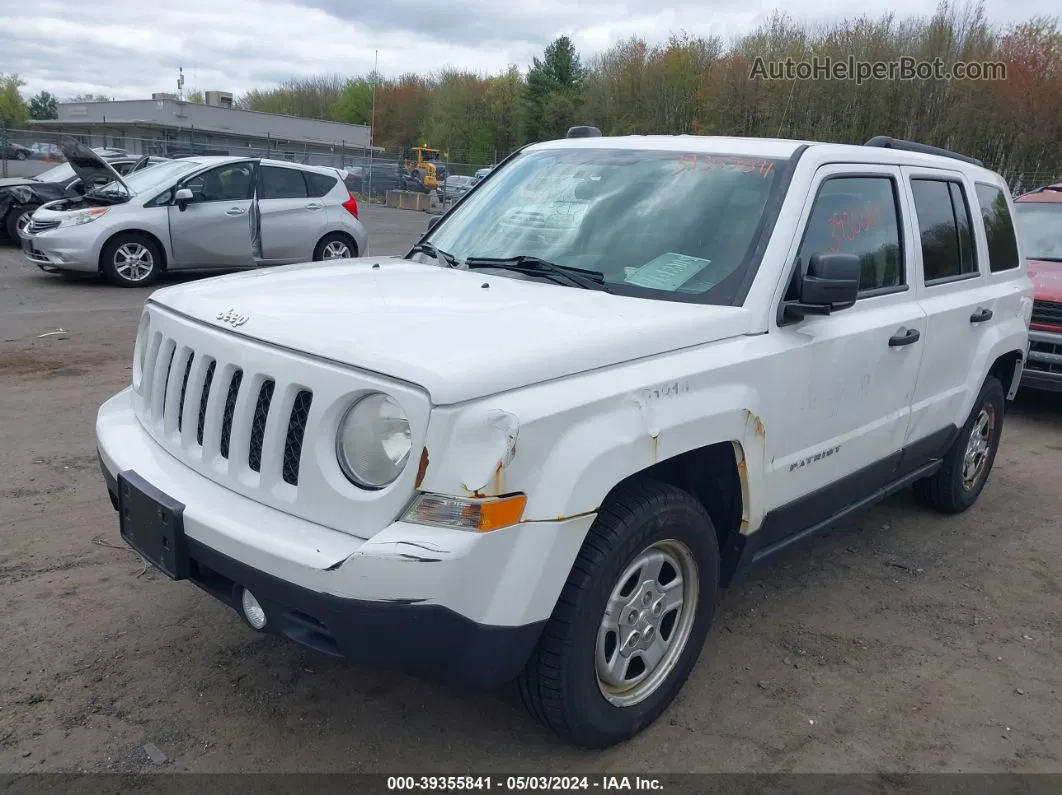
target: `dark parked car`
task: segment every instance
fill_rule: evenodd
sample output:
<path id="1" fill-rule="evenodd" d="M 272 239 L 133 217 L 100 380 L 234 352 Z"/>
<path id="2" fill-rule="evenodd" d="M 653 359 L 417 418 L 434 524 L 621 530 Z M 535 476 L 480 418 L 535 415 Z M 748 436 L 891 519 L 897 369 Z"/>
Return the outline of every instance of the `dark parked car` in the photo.
<path id="1" fill-rule="evenodd" d="M 19 231 L 27 226 L 33 212 L 44 203 L 63 198 L 72 198 L 83 194 L 89 186 L 84 186 L 72 167 L 64 162 L 33 177 L 0 178 L 0 236 L 6 235 L 9 240 L 19 243 Z M 160 157 L 141 157 L 133 155 L 104 156 L 104 158 L 119 174 L 124 175 L 168 160 Z"/>
<path id="2" fill-rule="evenodd" d="M 33 150 L 29 147 L 13 141 L 9 141 L 2 151 L 2 156 L 7 159 L 24 160 L 30 159 L 33 155 Z"/>

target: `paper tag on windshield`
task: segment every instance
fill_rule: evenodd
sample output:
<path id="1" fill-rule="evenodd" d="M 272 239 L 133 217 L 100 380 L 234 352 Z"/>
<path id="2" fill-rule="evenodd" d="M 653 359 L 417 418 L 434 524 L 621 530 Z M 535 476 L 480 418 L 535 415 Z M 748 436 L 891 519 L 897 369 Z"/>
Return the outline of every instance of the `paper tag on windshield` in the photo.
<path id="1" fill-rule="evenodd" d="M 675 291 L 690 279 L 711 264 L 711 260 L 669 252 L 654 259 L 635 270 L 624 279 L 625 283 L 646 288 L 668 291 Z"/>

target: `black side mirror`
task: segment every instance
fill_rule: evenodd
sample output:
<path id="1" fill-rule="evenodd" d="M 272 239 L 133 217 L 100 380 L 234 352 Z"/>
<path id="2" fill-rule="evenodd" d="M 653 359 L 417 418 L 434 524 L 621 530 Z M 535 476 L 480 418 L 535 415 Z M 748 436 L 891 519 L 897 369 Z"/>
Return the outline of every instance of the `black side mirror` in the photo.
<path id="1" fill-rule="evenodd" d="M 861 270 L 861 260 L 857 255 L 832 253 L 828 254 L 815 254 L 811 256 L 806 274 L 799 278 L 799 300 L 786 302 L 783 306 L 783 318 L 790 323 L 801 320 L 808 314 L 825 314 L 851 307 L 857 300 Z"/>
<path id="2" fill-rule="evenodd" d="M 440 214 L 434 214 L 429 217 L 427 225 L 427 231 L 431 231 L 441 220 L 443 216 Z"/>

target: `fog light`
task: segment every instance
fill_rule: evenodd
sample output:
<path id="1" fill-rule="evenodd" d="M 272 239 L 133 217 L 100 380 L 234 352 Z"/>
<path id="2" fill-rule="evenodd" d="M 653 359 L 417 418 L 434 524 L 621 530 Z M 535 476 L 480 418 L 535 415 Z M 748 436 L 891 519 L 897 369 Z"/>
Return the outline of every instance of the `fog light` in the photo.
<path id="1" fill-rule="evenodd" d="M 267 620 L 266 615 L 264 610 L 252 593 L 248 589 L 243 589 L 241 599 L 244 616 L 250 625 L 256 630 L 260 630 L 265 627 Z"/>

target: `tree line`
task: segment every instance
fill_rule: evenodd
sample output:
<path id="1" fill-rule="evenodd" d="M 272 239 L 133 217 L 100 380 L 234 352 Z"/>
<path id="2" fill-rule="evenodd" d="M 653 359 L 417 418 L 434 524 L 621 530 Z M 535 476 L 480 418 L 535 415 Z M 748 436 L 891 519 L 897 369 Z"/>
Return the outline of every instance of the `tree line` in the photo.
<path id="1" fill-rule="evenodd" d="M 567 36 L 558 38 L 523 72 L 515 65 L 494 76 L 448 68 L 430 75 L 324 75 L 291 80 L 274 88 L 251 90 L 236 100 L 241 108 L 374 126 L 374 143 L 390 152 L 423 143 L 444 150 L 452 162 L 492 164 L 525 143 L 563 136 L 573 124 L 593 124 L 607 134 L 676 134 L 762 136 L 858 143 L 880 134 L 948 147 L 983 160 L 1019 188 L 1062 179 L 1062 32 L 1057 18 L 1039 17 L 1005 27 L 989 24 L 980 0 L 941 1 L 931 16 L 900 18 L 890 12 L 814 26 L 779 12 L 753 32 L 732 40 L 677 34 L 658 44 L 636 36 L 584 59 Z M 951 74 L 956 64 L 996 64 L 1003 71 L 989 79 L 948 79 L 936 73 L 910 79 L 791 79 L 768 67 L 786 62 L 848 61 L 867 63 L 938 62 Z"/>

